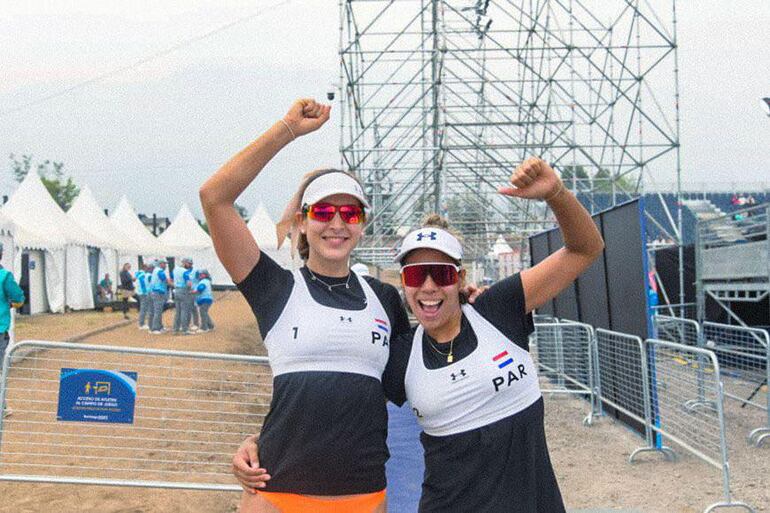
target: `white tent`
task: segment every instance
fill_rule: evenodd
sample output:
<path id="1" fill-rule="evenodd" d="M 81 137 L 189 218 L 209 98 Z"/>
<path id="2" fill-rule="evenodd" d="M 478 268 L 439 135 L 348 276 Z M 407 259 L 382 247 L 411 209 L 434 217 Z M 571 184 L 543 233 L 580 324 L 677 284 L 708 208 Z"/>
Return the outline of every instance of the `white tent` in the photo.
<path id="1" fill-rule="evenodd" d="M 167 255 L 169 252 L 159 240 L 146 228 L 129 202 L 127 198 L 123 196 L 109 218 L 113 226 L 123 234 L 124 234 L 130 243 L 133 250 L 129 252 L 121 252 L 119 258 L 119 262 L 131 262 L 134 269 L 138 269 L 137 253 L 146 258 L 161 258 Z"/>
<path id="2" fill-rule="evenodd" d="M 501 254 L 506 253 L 511 253 L 513 252 L 512 248 L 508 245 L 502 235 L 499 235 L 492 249 L 491 254 L 495 257 L 497 257 Z"/>
<path id="3" fill-rule="evenodd" d="M 232 281 L 214 252 L 213 244 L 209 236 L 198 223 L 185 203 L 183 204 L 173 221 L 168 227 L 158 238 L 169 251 L 168 256 L 173 256 L 178 258 L 189 257 L 193 259 L 195 269 L 205 268 L 209 271 L 213 285 L 232 285 Z"/>
<path id="4" fill-rule="evenodd" d="M 248 222 L 248 227 L 261 251 L 265 252 L 271 258 L 283 267 L 290 270 L 294 268 L 294 263 L 291 255 L 290 244 L 288 240 L 282 245 L 281 249 L 277 249 L 277 241 L 275 224 L 270 217 L 262 203 L 261 202 Z"/>
<path id="5" fill-rule="evenodd" d="M 52 198 L 36 173 L 29 173 L 9 200 L 0 211 L 13 223 L 15 230 L 15 244 L 17 248 L 40 251 L 44 275 L 44 286 L 48 309 L 54 312 L 62 312 L 65 306 L 74 309 L 86 309 L 93 308 L 93 285 L 90 278 L 88 262 L 88 246 L 98 247 L 105 242 L 84 231 L 65 214 Z M 31 295 L 40 291 L 30 290 Z"/>
<path id="6" fill-rule="evenodd" d="M 13 222 L 0 212 L 0 243 L 2 243 L 3 250 L 2 259 L 0 263 L 5 269 L 13 273 L 18 282 L 20 273 L 20 263 L 16 261 L 16 255 L 21 253 L 15 251 L 14 236 L 13 237 L 14 229 Z"/>
<path id="7" fill-rule="evenodd" d="M 103 244 L 99 247 L 100 252 L 97 276 L 101 279 L 105 273 L 110 273 L 114 282 L 117 282 L 119 270 L 122 266 L 123 260 L 118 261 L 119 255 L 130 255 L 134 257 L 128 261 L 135 265 L 136 257 L 139 253 L 138 248 L 132 244 L 126 234 L 112 223 L 97 202 L 92 192 L 88 186 L 83 186 L 78 196 L 66 214 L 85 231 L 94 237 L 102 240 Z"/>

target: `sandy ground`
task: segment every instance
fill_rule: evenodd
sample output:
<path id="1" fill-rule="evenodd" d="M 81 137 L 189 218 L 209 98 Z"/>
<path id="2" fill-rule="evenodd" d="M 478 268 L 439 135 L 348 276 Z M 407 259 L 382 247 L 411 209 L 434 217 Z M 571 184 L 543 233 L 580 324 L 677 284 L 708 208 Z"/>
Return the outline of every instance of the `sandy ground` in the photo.
<path id="1" fill-rule="evenodd" d="M 651 454 L 642 457 L 641 461 L 631 466 L 627 460 L 632 451 L 642 444 L 642 439 L 622 425 L 607 418 L 599 419 L 590 428 L 581 425 L 587 409 L 583 401 L 557 396 L 546 397 L 546 427 L 551 455 L 568 508 L 596 508 L 630 509 L 647 513 L 694 513 L 721 499 L 722 484 L 720 471 L 679 450 L 680 461 L 673 463 Z M 119 513 L 162 512 L 221 513 L 237 511 L 238 493 L 18 483 L 0 483 L 0 512 L 86 512 Z M 83 342 L 91 343 L 238 354 L 260 355 L 265 353 L 253 317 L 247 305 L 237 293 L 225 293 L 210 311 L 218 328 L 212 333 L 189 337 L 153 336 L 131 325 L 94 336 Z M 760 414 L 749 415 L 728 404 L 727 411 L 734 496 L 752 504 L 761 512 L 770 512 L 770 443 L 759 449 L 747 446 L 744 435 L 762 419 Z M 50 315 L 24 319 L 18 324 L 17 339 L 63 340 L 76 334 L 120 321 L 121 313 L 108 314 L 89 312 L 64 315 Z M 172 312 L 166 312 L 166 325 L 170 324 Z"/>

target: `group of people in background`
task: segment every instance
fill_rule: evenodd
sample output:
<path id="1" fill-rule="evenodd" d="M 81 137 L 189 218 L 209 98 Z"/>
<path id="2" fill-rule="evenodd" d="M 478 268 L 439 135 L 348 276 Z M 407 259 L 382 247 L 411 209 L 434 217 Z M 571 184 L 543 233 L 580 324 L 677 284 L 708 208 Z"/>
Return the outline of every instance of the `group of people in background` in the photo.
<path id="1" fill-rule="evenodd" d="M 120 282 L 117 289 L 118 299 L 122 300 L 124 318 L 128 318 L 128 301 L 133 297 L 139 302 L 138 328 L 150 331 L 155 336 L 167 331 L 163 324 L 162 314 L 169 299 L 173 298 L 175 312 L 172 330 L 174 334 L 187 335 L 209 332 L 215 327 L 208 311 L 214 301 L 211 277 L 207 269 L 195 269 L 191 258 L 185 257 L 170 273 L 166 260 L 156 260 L 143 264 L 135 274 L 131 274 L 131 264 L 125 262 L 120 273 Z M 112 282 L 106 273 L 97 288 L 100 299 L 107 302 L 112 300 Z"/>

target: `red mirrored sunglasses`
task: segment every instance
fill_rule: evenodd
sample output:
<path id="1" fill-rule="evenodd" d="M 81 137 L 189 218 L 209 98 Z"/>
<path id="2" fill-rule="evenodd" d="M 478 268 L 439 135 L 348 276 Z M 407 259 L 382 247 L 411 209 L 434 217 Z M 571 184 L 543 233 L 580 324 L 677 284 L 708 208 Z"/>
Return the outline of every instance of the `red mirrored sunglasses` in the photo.
<path id="1" fill-rule="evenodd" d="M 339 205 L 335 205 L 327 203 L 316 203 L 310 206 L 306 205 L 302 208 L 308 218 L 321 222 L 330 222 L 338 211 L 341 218 L 346 224 L 359 224 L 365 222 L 365 213 L 363 208 L 359 205 L 355 204 Z"/>
<path id="2" fill-rule="evenodd" d="M 404 285 L 408 287 L 421 287 L 429 274 L 436 285 L 441 287 L 453 285 L 458 283 L 460 267 L 456 265 L 448 263 L 418 263 L 405 265 L 401 269 L 401 274 Z"/>

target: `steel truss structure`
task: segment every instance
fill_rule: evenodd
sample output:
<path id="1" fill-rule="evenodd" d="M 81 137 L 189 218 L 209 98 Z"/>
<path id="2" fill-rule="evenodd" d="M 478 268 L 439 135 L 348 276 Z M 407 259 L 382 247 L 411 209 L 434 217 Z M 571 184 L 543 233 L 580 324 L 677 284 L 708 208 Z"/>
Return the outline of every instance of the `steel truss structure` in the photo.
<path id="1" fill-rule="evenodd" d="M 353 0 L 340 0 L 340 71 L 342 126 L 340 145 L 343 165 L 361 177 L 375 212 L 358 258 L 373 263 L 386 263 L 400 236 L 431 212 L 443 213 L 464 237 L 467 261 L 484 259 L 500 233 L 511 244 L 524 248 L 526 236 L 552 226 L 552 217 L 542 203 L 504 197 L 496 193 L 523 159 L 535 154 L 552 163 L 567 184 L 591 210 L 599 194 L 616 204 L 643 193 L 645 184 L 658 178 L 680 182 L 676 19 L 675 0 Z M 682 217 L 666 210 L 665 231 L 679 238 Z"/>

